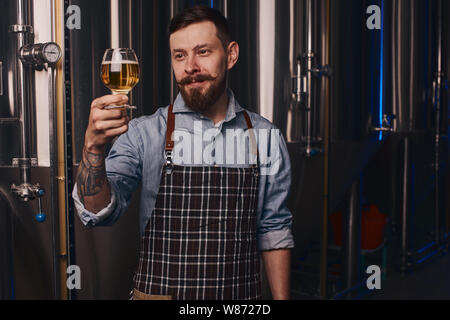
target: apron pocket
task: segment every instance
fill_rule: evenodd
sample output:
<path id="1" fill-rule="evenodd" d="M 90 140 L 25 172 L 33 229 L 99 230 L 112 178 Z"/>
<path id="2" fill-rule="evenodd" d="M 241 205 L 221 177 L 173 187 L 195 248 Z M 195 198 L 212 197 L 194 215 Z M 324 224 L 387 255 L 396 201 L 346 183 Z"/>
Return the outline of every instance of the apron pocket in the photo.
<path id="1" fill-rule="evenodd" d="M 133 295 L 132 300 L 172 300 L 172 297 L 169 295 L 156 295 L 148 294 L 138 291 L 135 287 L 133 290 Z"/>

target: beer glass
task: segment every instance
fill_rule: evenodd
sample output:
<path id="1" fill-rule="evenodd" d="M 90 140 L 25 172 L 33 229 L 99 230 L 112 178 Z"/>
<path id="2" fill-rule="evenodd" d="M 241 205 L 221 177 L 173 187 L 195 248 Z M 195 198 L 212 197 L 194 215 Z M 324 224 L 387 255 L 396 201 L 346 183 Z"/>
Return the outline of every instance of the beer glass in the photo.
<path id="1" fill-rule="evenodd" d="M 105 86 L 111 90 L 113 94 L 122 94 L 127 95 L 139 81 L 139 62 L 133 49 L 125 48 L 117 48 L 113 49 L 107 49 L 104 54 L 101 69 L 101 78 Z M 124 105 L 118 106 L 112 105 L 114 106 L 106 106 L 105 109 L 123 108 L 130 109 L 136 109 L 136 106 Z"/>

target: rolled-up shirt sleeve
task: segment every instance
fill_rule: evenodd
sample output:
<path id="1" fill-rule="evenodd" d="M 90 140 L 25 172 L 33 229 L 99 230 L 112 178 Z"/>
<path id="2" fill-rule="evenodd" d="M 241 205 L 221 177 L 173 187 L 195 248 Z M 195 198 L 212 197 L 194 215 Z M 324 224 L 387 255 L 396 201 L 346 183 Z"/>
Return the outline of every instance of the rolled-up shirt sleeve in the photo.
<path id="1" fill-rule="evenodd" d="M 129 123 L 129 129 L 126 133 L 119 136 L 113 145 L 105 161 L 107 177 L 110 185 L 111 199 L 107 207 L 96 213 L 88 211 L 78 197 L 77 184 L 75 184 L 72 194 L 75 207 L 81 220 L 84 225 L 92 227 L 97 226 L 108 226 L 114 224 L 127 209 L 133 193 L 137 188 L 141 180 L 142 166 L 142 141 L 137 128 L 134 120 Z"/>
<path id="2" fill-rule="evenodd" d="M 258 249 L 262 251 L 267 250 L 294 248 L 294 241 L 291 229 L 292 223 L 292 215 L 287 206 L 288 197 L 291 181 L 291 169 L 290 160 L 286 145 L 282 135 L 275 129 L 279 138 L 271 139 L 271 144 L 276 143 L 279 151 L 278 155 L 271 155 L 269 163 L 269 169 L 264 176 L 265 184 L 263 195 L 262 211 L 257 231 Z M 272 145 L 270 149 L 272 153 L 274 149 Z"/>
<path id="3" fill-rule="evenodd" d="M 104 225 L 107 220 L 110 220 L 112 214 L 116 206 L 116 198 L 114 190 L 111 187 L 111 200 L 107 207 L 96 213 L 92 213 L 85 208 L 78 195 L 77 184 L 75 184 L 73 189 L 72 196 L 76 210 L 82 222 L 85 226 L 91 227 L 95 226 Z"/>

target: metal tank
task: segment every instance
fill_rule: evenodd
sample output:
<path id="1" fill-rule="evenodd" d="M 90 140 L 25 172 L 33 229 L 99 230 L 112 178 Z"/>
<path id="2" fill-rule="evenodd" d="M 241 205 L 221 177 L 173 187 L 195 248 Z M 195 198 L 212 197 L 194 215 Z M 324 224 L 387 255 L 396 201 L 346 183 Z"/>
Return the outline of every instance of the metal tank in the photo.
<path id="1" fill-rule="evenodd" d="M 327 289 L 328 216 L 344 199 L 353 184 L 359 180 L 359 175 L 372 155 L 380 146 L 372 130 L 372 120 L 378 112 L 377 108 L 370 109 L 371 97 L 368 93 L 371 84 L 368 67 L 377 63 L 368 45 L 377 46 L 366 41 L 370 34 L 364 30 L 365 20 L 361 13 L 366 9 L 364 1 L 345 1 L 337 3 L 332 1 L 293 1 L 276 1 L 273 14 L 268 6 L 259 6 L 260 14 L 265 17 L 264 24 L 269 24 L 270 35 L 258 34 L 258 40 L 267 46 L 260 46 L 260 50 L 274 50 L 266 61 L 260 61 L 259 72 L 274 70 L 273 79 L 261 92 L 270 92 L 269 103 L 260 100 L 260 114 L 267 114 L 283 133 L 288 143 L 293 171 L 293 177 L 289 204 L 294 216 L 293 228 L 296 244 L 293 257 L 293 286 L 298 297 L 305 295 L 326 297 L 329 293 Z M 350 249 L 346 250 L 347 263 L 355 265 L 357 248 L 357 230 L 351 232 Z M 357 216 L 359 211 L 354 205 L 353 216 Z M 355 274 L 353 266 L 347 276 Z M 271 36 L 272 41 L 263 40 Z"/>
<path id="2" fill-rule="evenodd" d="M 393 200 L 397 197 L 398 201 L 392 201 L 391 214 L 393 228 L 401 237 L 400 269 L 405 273 L 444 249 L 448 230 L 448 222 L 445 217 L 445 207 L 442 203 L 446 192 L 443 186 L 448 166 L 448 126 L 445 122 L 449 111 L 443 107 L 448 99 L 448 92 L 445 88 L 445 82 L 448 77 L 448 59 L 443 59 L 448 53 L 448 30 L 445 26 L 444 17 L 449 11 L 448 3 L 444 1 L 398 1 L 386 4 L 385 15 L 390 31 L 386 33 L 386 68 L 391 71 L 385 80 L 386 99 L 388 112 L 394 115 L 393 126 L 394 135 L 391 140 L 392 169 L 402 173 L 398 176 L 393 175 L 391 182 Z"/>
<path id="3" fill-rule="evenodd" d="M 6 131 L 8 129 L 15 132 L 11 137 L 17 137 L 18 141 L 15 143 L 8 138 L 8 134 L 2 134 L 1 139 L 1 144 L 4 149 L 2 153 L 2 164 L 6 165 L 10 165 L 14 157 L 18 158 L 19 152 L 26 157 L 36 156 L 36 150 L 31 150 L 32 146 L 29 140 L 31 134 L 35 126 L 29 117 L 28 113 L 23 112 L 25 107 L 32 105 L 32 93 L 28 92 L 28 88 L 32 86 L 34 80 L 29 68 L 23 66 L 18 59 L 18 50 L 24 42 L 30 42 L 31 36 L 30 30 L 24 30 L 24 32 L 13 32 L 14 25 L 32 25 L 32 14 L 30 2 L 14 1 L 7 1 L 2 3 L 1 11 L 5 16 L 1 23 L 3 32 L 1 37 L 2 47 L 2 52 L 1 56 L 2 66 L 1 71 L 2 85 L 0 99 L 2 106 L 0 109 L 0 115 L 2 123 L 2 128 Z M 24 92 L 23 96 L 20 92 Z"/>
<path id="4" fill-rule="evenodd" d="M 438 38 L 445 38 L 445 31 L 439 36 L 439 12 L 448 12 L 447 4 L 431 1 L 302 1 L 289 1 L 277 1 L 272 14 L 270 6 L 258 6 L 259 16 L 263 15 L 270 33 L 257 35 L 261 46 L 262 37 L 271 37 L 274 50 L 268 61 L 260 62 L 258 72 L 274 70 L 272 84 L 260 91 L 260 99 L 270 94 L 269 110 L 260 109 L 266 105 L 259 100 L 259 113 L 271 115 L 273 121 L 283 132 L 287 140 L 293 166 L 293 182 L 289 204 L 294 214 L 294 232 L 296 243 L 294 263 L 305 260 L 293 268 L 297 283 L 310 285 L 309 292 L 299 284 L 298 295 L 341 296 L 330 287 L 333 283 L 328 271 L 330 251 L 328 215 L 337 210 L 344 210 L 344 244 L 340 251 L 342 255 L 342 275 L 347 290 L 361 281 L 360 258 L 361 207 L 363 198 L 377 204 L 393 220 L 400 220 L 400 239 L 395 255 L 399 261 L 411 253 L 410 241 L 412 209 L 413 194 L 426 195 L 427 191 L 412 182 L 409 142 L 414 141 L 416 163 L 434 164 L 434 176 L 443 176 L 442 157 L 446 154 L 443 148 L 431 150 L 426 145 L 443 139 L 442 108 L 437 114 L 432 108 L 433 84 L 442 83 L 444 71 L 436 69 L 439 49 Z M 439 209 L 441 177 L 435 183 L 434 217 L 423 217 L 427 222 L 433 221 L 435 243 L 442 243 L 443 209 Z M 379 5 L 381 17 L 381 30 L 366 28 L 367 8 L 374 4 Z M 433 170 L 421 168 L 414 173 L 418 182 L 433 177 Z M 378 163 L 377 173 L 370 172 Z M 317 279 L 311 283 L 306 282 L 308 278 Z M 432 123 L 440 123 L 440 130 Z M 401 265 L 411 265 L 408 260 Z M 265 50 L 273 50 L 270 44 Z M 416 247 L 422 242 L 416 239 Z M 398 145 L 407 136 L 406 142 Z"/>
<path id="5" fill-rule="evenodd" d="M 0 126 L 2 134 L 0 146 L 1 161 L 0 166 L 1 178 L 0 183 L 2 221 L 9 230 L 2 235 L 7 239 L 2 244 L 2 252 L 9 252 L 7 276 L 9 280 L 1 282 L 2 292 L 7 292 L 7 298 L 28 299 L 53 299 L 59 297 L 61 280 L 61 269 L 65 277 L 65 269 L 61 267 L 68 258 L 63 249 L 65 243 L 58 238 L 61 234 L 58 230 L 59 225 L 65 216 L 59 217 L 57 183 L 59 177 L 56 171 L 56 121 L 56 71 L 60 66 L 61 48 L 56 42 L 55 31 L 59 25 L 54 19 L 54 1 L 48 1 L 36 9 L 34 0 L 20 0 L 18 1 L 2 1 L 1 6 L 2 19 L 0 26 L 0 58 L 2 67 L 1 74 L 0 115 Z M 38 14 L 42 19 L 35 19 Z"/>

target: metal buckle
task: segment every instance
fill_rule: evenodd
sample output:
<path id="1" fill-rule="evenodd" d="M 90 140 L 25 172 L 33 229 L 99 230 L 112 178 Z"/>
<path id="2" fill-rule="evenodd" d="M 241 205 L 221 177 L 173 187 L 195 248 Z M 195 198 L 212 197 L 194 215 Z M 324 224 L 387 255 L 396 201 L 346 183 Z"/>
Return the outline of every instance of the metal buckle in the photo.
<path id="1" fill-rule="evenodd" d="M 166 151 L 165 152 L 165 157 L 166 161 L 164 167 L 165 173 L 167 174 L 171 174 L 173 171 L 172 151 L 168 150 Z"/>
<path id="2" fill-rule="evenodd" d="M 257 165 L 255 164 L 256 165 L 252 165 L 253 175 L 256 177 L 260 176 L 259 175 L 259 169 Z"/>

